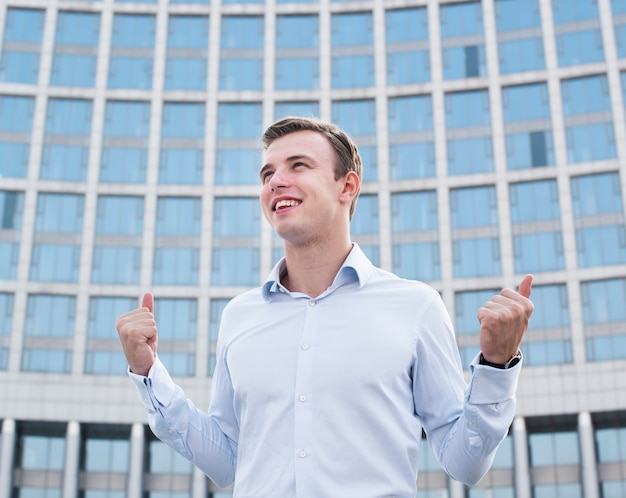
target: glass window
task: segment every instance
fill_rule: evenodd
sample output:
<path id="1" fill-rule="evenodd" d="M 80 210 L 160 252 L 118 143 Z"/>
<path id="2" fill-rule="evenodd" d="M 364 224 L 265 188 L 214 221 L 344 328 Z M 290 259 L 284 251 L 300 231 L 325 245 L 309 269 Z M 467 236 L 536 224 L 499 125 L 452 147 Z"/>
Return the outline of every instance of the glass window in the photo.
<path id="1" fill-rule="evenodd" d="M 584 30 L 564 33 L 556 36 L 556 41 L 558 60 L 561 67 L 585 64 L 604 60 L 604 52 L 602 40 L 602 34 L 599 28 L 592 30 Z"/>
<path id="2" fill-rule="evenodd" d="M 209 29 L 209 18 L 205 16 L 187 16 L 173 15 L 169 17 L 168 28 L 166 66 L 164 86 L 166 90 L 205 90 L 207 83 L 207 69 Z"/>
<path id="3" fill-rule="evenodd" d="M 623 467 L 626 462 L 626 428 L 622 426 L 620 427 L 601 427 L 595 430 L 596 449 L 598 461 L 599 473 L 601 477 L 600 485 L 603 498 L 618 498 L 625 495 L 626 489 L 626 477 L 622 474 L 610 471 L 617 465 Z"/>
<path id="4" fill-rule="evenodd" d="M 197 300 L 193 299 L 165 298 L 160 298 L 155 301 L 155 318 L 159 324 L 159 356 L 172 376 L 193 376 L 195 372 L 195 363 L 197 324 Z"/>
<path id="5" fill-rule="evenodd" d="M 96 220 L 96 233 L 95 237 L 91 279 L 93 283 L 126 284 L 139 284 L 142 241 L 141 235 L 143 230 L 144 202 L 143 197 L 125 196 L 99 196 L 98 201 Z"/>
<path id="6" fill-rule="evenodd" d="M 486 76 L 487 67 L 483 36 L 482 6 L 480 2 L 465 2 L 440 5 L 440 26 L 442 41 L 442 52 L 443 74 L 445 80 Z"/>
<path id="7" fill-rule="evenodd" d="M 50 99 L 48 102 L 40 177 L 43 179 L 73 181 L 82 181 L 86 179 L 88 165 L 92 112 L 92 102 L 87 100 L 65 99 Z"/>
<path id="8" fill-rule="evenodd" d="M 450 204 L 453 247 L 453 270 L 455 278 L 462 278 L 499 275 L 501 272 L 496 195 L 495 187 L 491 186 L 471 187 L 450 190 Z"/>
<path id="9" fill-rule="evenodd" d="M 19 235 L 21 230 L 24 204 L 24 193 L 22 192 L 0 190 L 0 235 L 5 235 L 0 238 L 0 261 L 4 261 L 0 268 L 0 279 L 7 280 L 15 280 L 17 273 L 17 269 L 19 257 L 20 237 Z"/>
<path id="10" fill-rule="evenodd" d="M 291 102 L 275 102 L 275 119 L 277 120 L 287 116 L 315 117 L 319 117 L 319 103 L 315 101 L 295 101 Z"/>
<path id="11" fill-rule="evenodd" d="M 276 53 L 275 86 L 276 90 L 310 90 L 319 88 L 319 21 L 317 15 L 283 15 L 276 18 Z"/>
<path id="12" fill-rule="evenodd" d="M 347 100 L 345 101 L 336 101 L 332 103 L 332 120 L 350 135 L 357 144 L 363 163 L 363 181 L 375 181 L 377 177 L 376 144 L 376 106 L 374 100 Z"/>
<path id="13" fill-rule="evenodd" d="M 371 13 L 358 12 L 350 13 L 333 14 L 331 18 L 332 71 L 331 78 L 331 87 L 336 88 L 366 87 L 374 85 L 373 20 Z"/>
<path id="14" fill-rule="evenodd" d="M 568 162 L 573 163 L 606 159 L 616 157 L 616 151 L 611 112 L 611 105 L 606 75 L 597 75 L 571 79 L 562 81 L 561 87 L 568 153 Z"/>
<path id="15" fill-rule="evenodd" d="M 24 344 L 22 354 L 22 371 L 58 373 L 67 373 L 71 372 L 72 351 L 76 305 L 74 296 L 46 295 L 28 295 L 24 328 Z"/>
<path id="16" fill-rule="evenodd" d="M 232 184 L 258 184 L 258 174 L 261 163 L 261 154 L 259 148 L 259 138 L 262 133 L 262 105 L 258 103 L 218 103 L 217 143 L 215 177 L 215 183 L 219 185 Z"/>
<path id="17" fill-rule="evenodd" d="M 31 97 L 0 95 L 0 155 L 3 159 L 0 163 L 0 177 L 26 178 L 30 149 L 30 143 L 35 99 Z"/>
<path id="18" fill-rule="evenodd" d="M 396 9 L 386 11 L 385 17 L 387 60 L 387 85 L 394 85 L 426 82 L 430 80 L 430 71 L 428 18 L 425 7 Z"/>
<path id="19" fill-rule="evenodd" d="M 219 90 L 262 90 L 264 70 L 263 60 L 264 34 L 264 20 L 262 16 L 224 16 L 222 20 L 220 57 Z"/>
<path id="20" fill-rule="evenodd" d="M 204 164 L 204 133 L 205 105 L 200 103 L 165 103 L 163 109 L 161 151 L 159 170 L 159 184 L 202 184 Z"/>
<path id="21" fill-rule="evenodd" d="M 153 53 L 155 38 L 156 21 L 154 15 L 123 14 L 114 14 L 111 50 L 109 65 L 108 88 L 152 89 L 153 63 Z"/>
<path id="22" fill-rule="evenodd" d="M 359 244 L 364 253 L 375 265 L 379 265 L 379 223 L 378 196 L 373 194 L 361 194 L 358 199 L 357 207 L 350 224 L 352 236 L 352 240 Z"/>
<path id="23" fill-rule="evenodd" d="M 393 272 L 404 278 L 423 280 L 436 280 L 440 278 L 440 258 L 439 254 L 437 197 L 435 191 L 422 191 L 420 192 L 405 192 L 392 194 L 391 203 L 392 214 L 393 266 Z"/>
<path id="24" fill-rule="evenodd" d="M 95 82 L 100 23 L 100 15 L 92 13 L 64 11 L 58 12 L 50 85 L 58 86 L 93 87 Z"/>
<path id="25" fill-rule="evenodd" d="M 575 221 L 578 261 L 580 267 L 605 266 L 626 263 L 626 238 L 621 187 L 618 173 L 601 173 L 603 174 L 581 176 L 572 178 L 571 183 L 572 199 Z"/>
<path id="26" fill-rule="evenodd" d="M 0 62 L 0 82 L 36 84 L 38 80 L 39 64 L 45 16 L 45 10 L 26 9 L 10 7 L 6 9 L 6 17 Z"/>
<path id="27" fill-rule="evenodd" d="M 14 295 L 4 292 L 0 292 L 0 370 L 6 370 L 8 367 L 8 354 L 10 342 L 9 341 L 12 330 L 13 307 L 14 299 Z"/>
<path id="28" fill-rule="evenodd" d="M 598 9 L 597 0 L 576 0 L 572 1 L 562 0 L 552 0 L 553 17 L 555 24 L 559 24 L 570 23 L 590 19 L 597 19 L 599 15 Z"/>
<path id="29" fill-rule="evenodd" d="M 198 280 L 201 212 L 202 203 L 200 198 L 168 197 L 160 197 L 157 202 L 156 238 L 153 274 L 153 283 L 157 285 L 197 285 Z"/>
<path id="30" fill-rule="evenodd" d="M 87 328 L 87 338 L 85 360 L 85 373 L 97 375 L 125 375 L 127 370 L 127 361 L 119 346 L 119 340 L 116 333 L 115 326 L 116 318 L 138 306 L 137 298 L 99 296 L 90 298 Z"/>
<path id="31" fill-rule="evenodd" d="M 592 281 L 581 283 L 584 328 L 586 340 L 586 355 L 588 361 L 606 361 L 626 358 L 626 334 L 622 325 L 626 322 L 626 310 L 623 304 L 626 297 L 626 280 L 622 278 Z"/>
<path id="32" fill-rule="evenodd" d="M 104 183 L 141 183 L 145 182 L 147 160 L 147 149 L 150 121 L 150 103 L 133 101 L 107 101 L 105 111 L 104 132 L 100 173 L 100 181 Z"/>
<path id="33" fill-rule="evenodd" d="M 246 286 L 257 285 L 259 281 L 260 225 L 260 206 L 257 198 L 219 198 L 215 199 L 214 210 L 212 268 L 212 285 L 235 285 Z"/>
<path id="34" fill-rule="evenodd" d="M 40 193 L 38 197 L 35 225 L 35 235 L 32 250 L 30 273 L 30 280 L 38 281 L 77 282 L 80 263 L 81 235 L 83 222 L 84 206 L 84 199 L 82 195 L 70 194 Z"/>

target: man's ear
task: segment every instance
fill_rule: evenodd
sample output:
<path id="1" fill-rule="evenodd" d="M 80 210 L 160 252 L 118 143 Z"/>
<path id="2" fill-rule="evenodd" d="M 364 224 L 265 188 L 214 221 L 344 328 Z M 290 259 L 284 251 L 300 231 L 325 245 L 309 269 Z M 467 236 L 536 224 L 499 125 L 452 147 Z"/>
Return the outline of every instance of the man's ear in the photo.
<path id="1" fill-rule="evenodd" d="M 360 189 L 361 181 L 357 173 L 353 171 L 349 171 L 343 178 L 343 185 L 342 196 L 346 196 L 348 203 L 351 203 L 354 198 L 358 196 Z"/>

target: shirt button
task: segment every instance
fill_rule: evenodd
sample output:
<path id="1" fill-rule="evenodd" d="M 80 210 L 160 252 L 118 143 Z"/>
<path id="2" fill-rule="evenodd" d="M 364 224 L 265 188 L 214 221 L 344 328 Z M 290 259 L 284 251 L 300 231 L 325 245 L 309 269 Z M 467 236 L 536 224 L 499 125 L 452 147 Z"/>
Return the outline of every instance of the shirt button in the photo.
<path id="1" fill-rule="evenodd" d="M 306 452 L 303 450 L 302 449 L 299 453 L 299 457 L 301 458 L 305 458 L 306 456 Z"/>
<path id="2" fill-rule="evenodd" d="M 305 395 L 300 395 L 299 398 L 300 401 L 303 402 L 307 400 L 305 399 L 307 399 Z"/>
<path id="3" fill-rule="evenodd" d="M 301 345 L 301 349 L 305 351 L 309 349 L 309 345 L 306 343 L 305 343 Z"/>
<path id="4" fill-rule="evenodd" d="M 309 306 L 314 306 L 318 303 L 314 300 L 310 300 L 309 302 Z"/>

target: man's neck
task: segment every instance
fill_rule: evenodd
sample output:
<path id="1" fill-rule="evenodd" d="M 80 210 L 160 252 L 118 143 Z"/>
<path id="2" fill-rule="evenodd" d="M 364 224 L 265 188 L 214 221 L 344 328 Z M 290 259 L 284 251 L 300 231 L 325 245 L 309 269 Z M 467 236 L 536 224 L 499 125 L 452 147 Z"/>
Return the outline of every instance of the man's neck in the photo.
<path id="1" fill-rule="evenodd" d="M 316 297 L 323 293 L 332 283 L 352 248 L 352 243 L 348 239 L 332 247 L 325 245 L 318 245 L 303 247 L 295 247 L 285 244 L 286 262 L 287 273 L 281 279 L 281 283 L 290 291 L 303 293 L 311 297 Z"/>

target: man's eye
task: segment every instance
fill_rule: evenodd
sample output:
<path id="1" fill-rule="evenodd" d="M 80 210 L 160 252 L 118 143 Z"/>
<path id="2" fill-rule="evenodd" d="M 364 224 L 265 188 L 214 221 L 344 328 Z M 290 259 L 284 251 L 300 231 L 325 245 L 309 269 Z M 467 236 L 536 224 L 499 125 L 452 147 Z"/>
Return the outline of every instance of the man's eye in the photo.
<path id="1" fill-rule="evenodd" d="M 263 183 L 264 183 L 270 178 L 273 173 L 274 172 L 268 171 L 267 171 L 263 173 L 262 178 Z"/>

